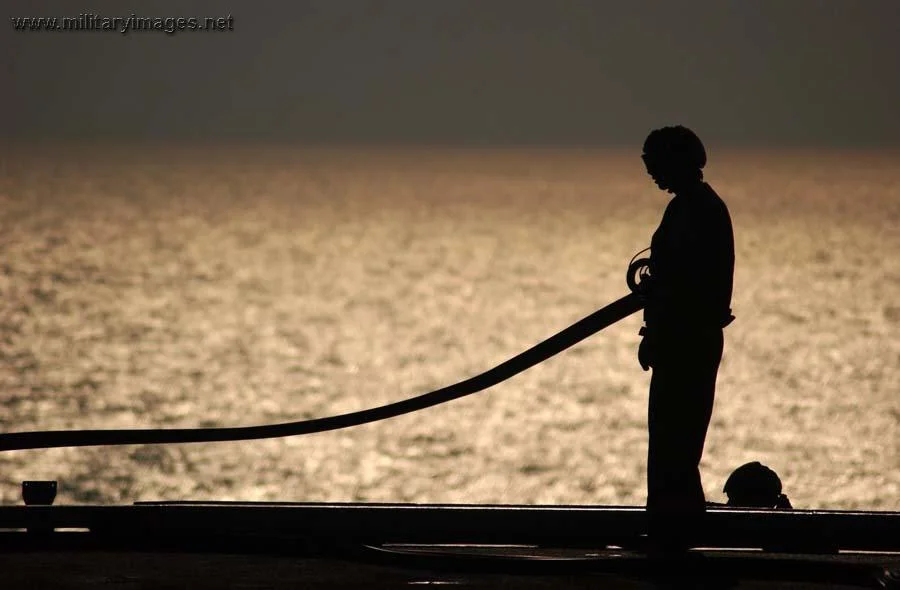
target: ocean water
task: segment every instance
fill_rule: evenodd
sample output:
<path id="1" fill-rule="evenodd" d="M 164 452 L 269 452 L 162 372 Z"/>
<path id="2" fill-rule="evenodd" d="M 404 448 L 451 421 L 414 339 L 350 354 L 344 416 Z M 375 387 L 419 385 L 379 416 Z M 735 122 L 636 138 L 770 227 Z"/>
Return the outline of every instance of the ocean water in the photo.
<path id="1" fill-rule="evenodd" d="M 612 150 L 493 150 L 250 146 L 58 144 L 2 147 L 0 187 L 0 431 L 253 425 L 330 415 L 403 399 L 480 373 L 626 293 L 625 268 L 632 255 L 647 246 L 667 201 L 646 176 L 637 153 Z M 888 151 L 711 151 L 705 176 L 730 206 L 736 236 L 735 321 L 728 329 L 716 403 L 701 467 L 708 499 L 722 501 L 725 478 L 742 463 L 757 460 L 777 470 L 795 507 L 900 509 L 900 156 Z M 644 504 L 648 376 L 636 361 L 639 313 L 490 391 L 386 422 L 303 437 L 235 443 L 16 451 L 0 454 L 0 502 L 16 504 L 23 479 L 59 479 L 59 502 L 127 502 L 153 499 Z"/>

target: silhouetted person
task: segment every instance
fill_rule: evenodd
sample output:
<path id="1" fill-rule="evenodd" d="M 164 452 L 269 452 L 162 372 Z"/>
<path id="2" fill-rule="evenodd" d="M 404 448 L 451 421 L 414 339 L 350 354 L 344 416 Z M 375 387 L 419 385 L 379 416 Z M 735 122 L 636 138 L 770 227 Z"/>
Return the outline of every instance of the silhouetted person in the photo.
<path id="1" fill-rule="evenodd" d="M 713 406 L 717 373 L 723 351 L 723 328 L 733 320 L 730 307 L 734 264 L 733 226 L 725 203 L 702 178 L 707 155 L 699 138 L 687 128 L 678 126 L 654 130 L 646 139 L 642 156 L 648 172 L 660 189 L 674 194 L 651 241 L 650 280 L 647 290 L 639 360 L 644 370 L 653 369 L 650 387 L 648 420 L 649 432 L 647 509 L 650 538 L 656 547 L 679 549 L 691 545 L 690 534 L 700 526 L 705 509 L 705 498 L 698 469 Z"/>

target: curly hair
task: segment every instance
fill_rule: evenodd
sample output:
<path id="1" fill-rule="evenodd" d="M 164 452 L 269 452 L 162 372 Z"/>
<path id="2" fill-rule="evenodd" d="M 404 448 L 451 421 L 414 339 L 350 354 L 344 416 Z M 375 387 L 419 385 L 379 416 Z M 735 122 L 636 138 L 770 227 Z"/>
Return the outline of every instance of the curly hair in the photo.
<path id="1" fill-rule="evenodd" d="M 706 151 L 701 141 L 693 131 L 681 125 L 676 125 L 653 130 L 646 139 L 643 146 L 644 158 L 664 163 L 668 166 L 685 171 L 698 172 L 702 175 L 701 169 L 706 165 Z"/>

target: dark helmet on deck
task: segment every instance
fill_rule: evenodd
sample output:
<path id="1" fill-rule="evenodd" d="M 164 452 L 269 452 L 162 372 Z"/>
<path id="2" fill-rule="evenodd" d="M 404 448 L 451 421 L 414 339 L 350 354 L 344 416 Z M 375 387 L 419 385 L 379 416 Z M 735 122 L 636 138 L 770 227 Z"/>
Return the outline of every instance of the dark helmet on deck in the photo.
<path id="1" fill-rule="evenodd" d="M 706 151 L 701 141 L 693 131 L 681 125 L 676 125 L 653 130 L 645 140 L 643 148 L 643 158 L 647 161 L 665 165 L 667 168 L 678 169 L 685 171 L 699 171 L 706 165 Z"/>
<path id="2" fill-rule="evenodd" d="M 790 503 L 782 493 L 782 483 L 778 475 L 770 468 L 758 462 L 749 462 L 738 468 L 730 475 L 725 484 L 724 491 L 728 497 L 728 506 L 776 508 L 790 508 Z"/>

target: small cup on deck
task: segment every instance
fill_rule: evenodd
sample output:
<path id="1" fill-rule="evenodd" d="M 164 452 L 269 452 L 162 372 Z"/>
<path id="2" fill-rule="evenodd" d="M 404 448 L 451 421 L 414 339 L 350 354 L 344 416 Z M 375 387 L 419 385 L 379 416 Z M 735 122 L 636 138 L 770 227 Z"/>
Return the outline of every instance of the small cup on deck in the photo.
<path id="1" fill-rule="evenodd" d="M 22 482 L 22 496 L 23 500 L 26 505 L 52 505 L 57 493 L 57 481 L 49 480 L 31 480 Z"/>

